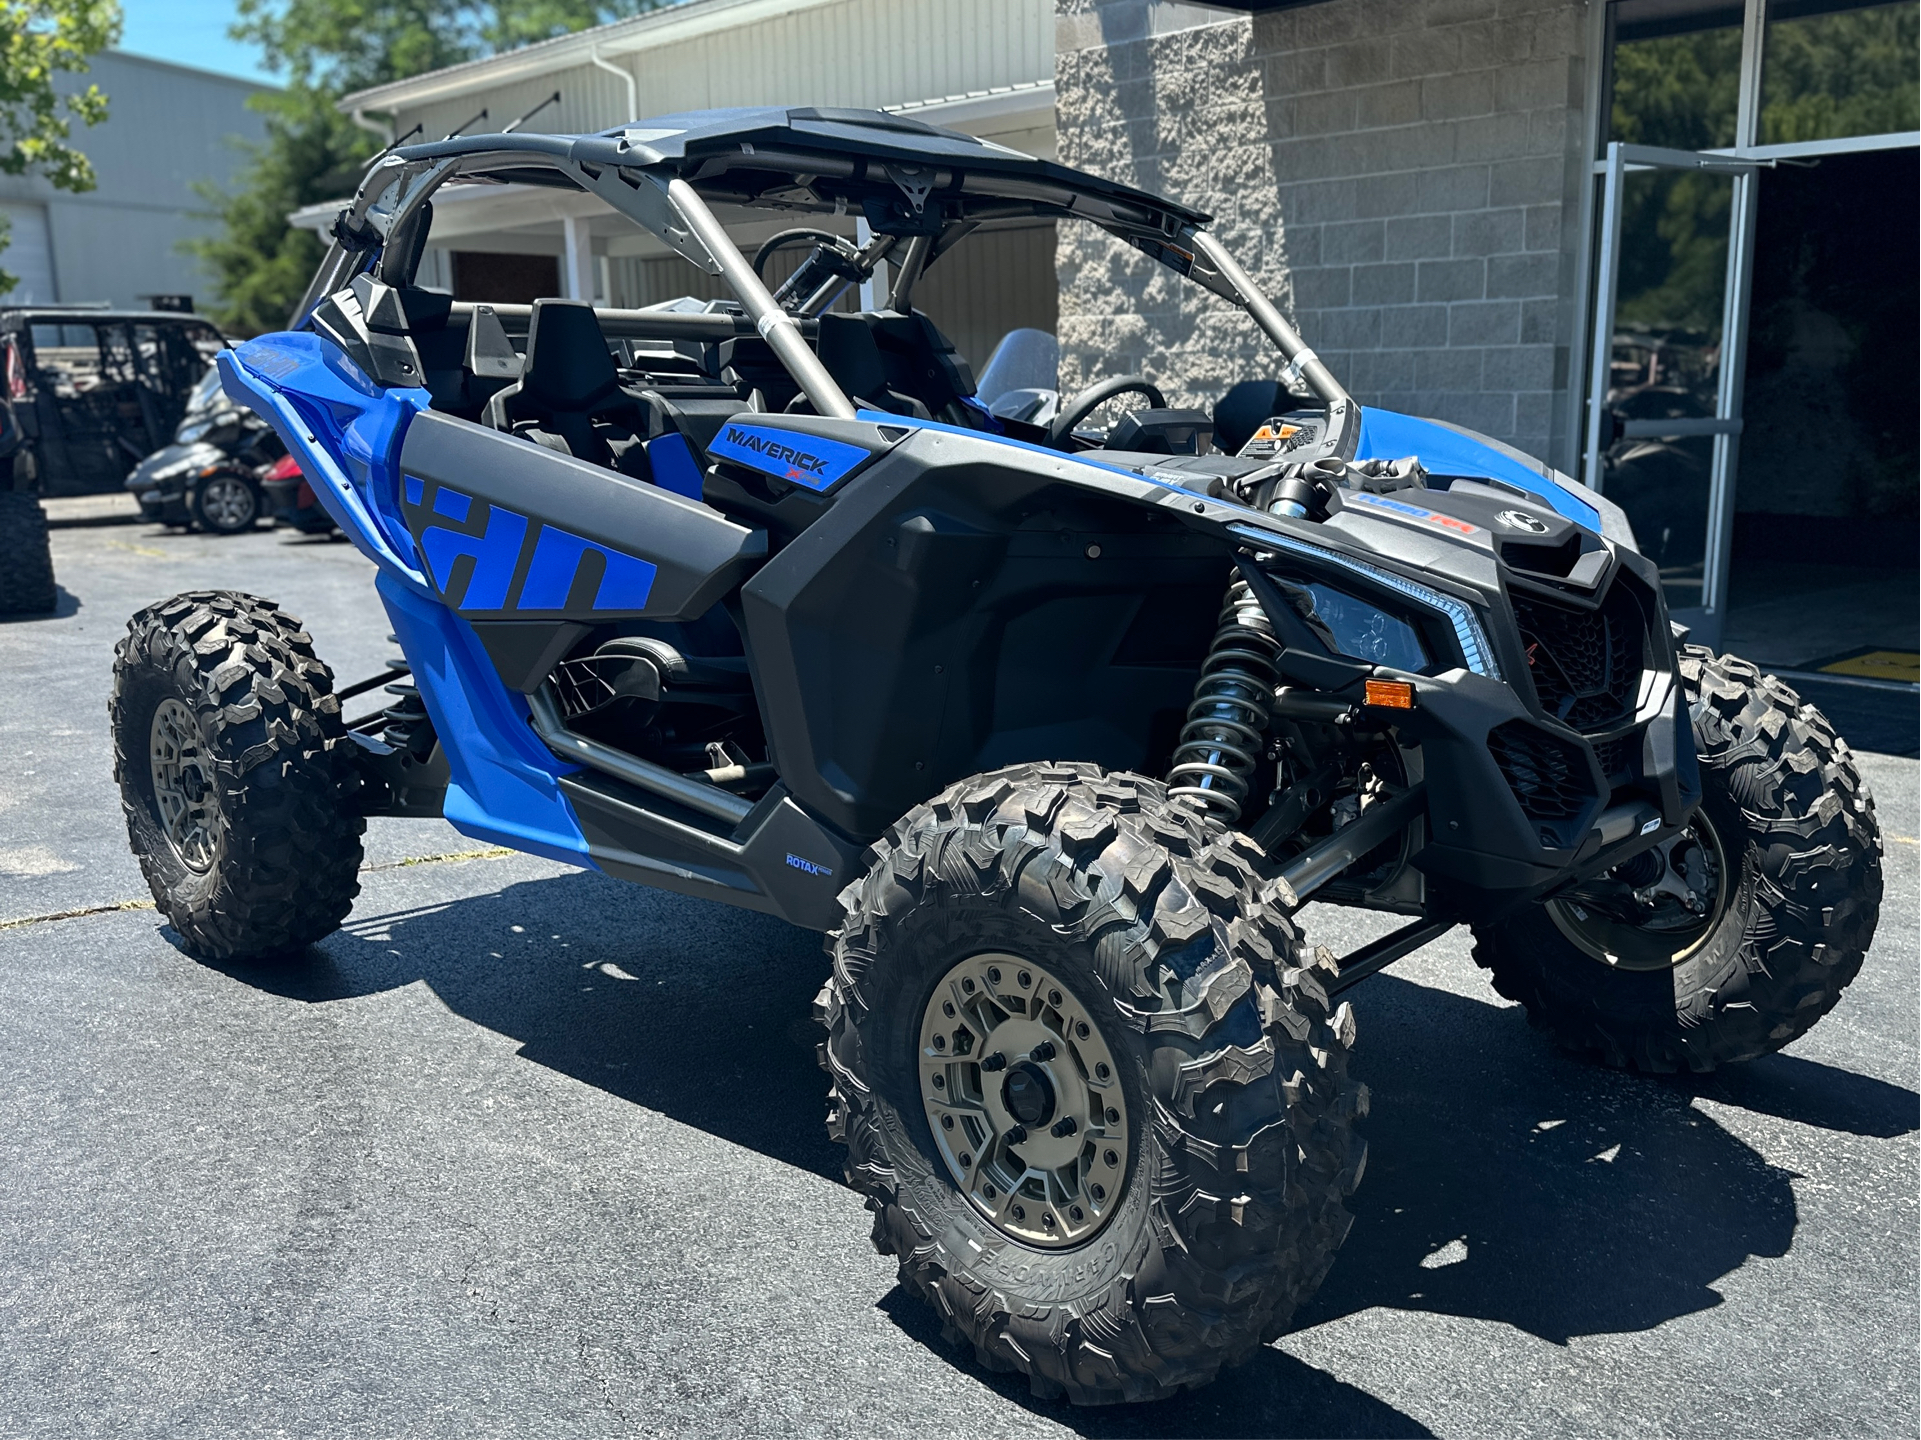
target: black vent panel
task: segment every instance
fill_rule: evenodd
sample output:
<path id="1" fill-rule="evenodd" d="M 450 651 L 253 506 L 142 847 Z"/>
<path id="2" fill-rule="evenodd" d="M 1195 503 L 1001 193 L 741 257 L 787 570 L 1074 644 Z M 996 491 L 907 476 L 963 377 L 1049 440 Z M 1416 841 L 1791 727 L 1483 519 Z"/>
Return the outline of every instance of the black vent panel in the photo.
<path id="1" fill-rule="evenodd" d="M 1492 729 L 1487 746 L 1525 814 L 1532 822 L 1553 831 L 1559 843 L 1568 843 L 1567 827 L 1585 818 L 1596 797 L 1586 756 L 1578 744 L 1516 719 Z"/>
<path id="2" fill-rule="evenodd" d="M 1637 699 L 1646 647 L 1646 620 L 1638 603 L 1623 585 L 1616 584 L 1598 611 L 1584 611 L 1530 595 L 1511 596 L 1531 677 L 1542 707 L 1550 715 L 1582 733 L 1609 728 L 1630 720 Z"/>
<path id="3" fill-rule="evenodd" d="M 1596 757 L 1610 786 L 1617 787 L 1641 778 L 1642 732 L 1638 730 L 1627 735 L 1604 741 L 1592 742 Z"/>

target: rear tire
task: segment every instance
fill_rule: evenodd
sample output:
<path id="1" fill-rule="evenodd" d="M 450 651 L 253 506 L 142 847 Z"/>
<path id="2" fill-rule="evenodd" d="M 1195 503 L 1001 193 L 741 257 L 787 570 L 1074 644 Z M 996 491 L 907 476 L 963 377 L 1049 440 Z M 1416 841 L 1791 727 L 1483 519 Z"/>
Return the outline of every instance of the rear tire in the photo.
<path id="1" fill-rule="evenodd" d="M 985 1368 L 1026 1373 L 1036 1395 L 1089 1403 L 1153 1400 L 1205 1383 L 1279 1333 L 1321 1282 L 1351 1222 L 1341 1202 L 1358 1184 L 1367 1151 L 1353 1124 L 1366 1111 L 1367 1089 L 1346 1074 L 1355 1027 L 1349 1005 L 1331 1006 L 1286 914 L 1261 904 L 1250 841 L 1222 834 L 1150 780 L 1079 765 L 1023 765 L 962 781 L 910 813 L 875 844 L 871 868 L 842 894 L 847 920 L 829 944 L 834 970 L 816 1006 L 829 1035 L 821 1059 L 831 1078 L 830 1133 L 848 1146 L 847 1181 L 867 1197 L 877 1250 L 899 1257 L 900 1282 L 932 1304 L 948 1339 L 968 1346 Z M 945 1152 L 931 1117 L 962 1091 L 985 1112 L 989 1083 L 1010 1112 L 1014 1071 L 1045 1070 L 1062 1102 L 1101 1068 L 1091 1057 L 1109 1057 L 1121 1098 L 1091 1110 L 1120 1144 L 1088 1134 L 1079 1189 L 1042 1190 L 1064 1225 L 1077 1198 L 1100 1215 L 1072 1215 L 1079 1235 L 1033 1234 L 1050 1214 L 1020 1216 L 1012 1203 L 1041 1185 L 1031 1169 L 1016 1193 L 983 1203 L 986 1148 L 964 1160 Z M 1012 1008 L 983 1035 L 935 1047 L 938 1026 L 968 1023 L 962 984 L 992 956 L 1007 967 L 994 999 Z M 1063 1045 L 995 1068 L 987 1044 L 1025 1014 L 1055 1026 Z M 1024 1139 L 996 1131 L 993 1154 L 1038 1166 L 1048 1111 Z M 941 1021 L 936 1010 L 951 993 L 962 1017 Z M 956 1076 L 937 1093 L 929 1073 Z"/>
<path id="2" fill-rule="evenodd" d="M 347 915 L 357 892 L 364 819 L 350 805 L 355 782 L 330 674 L 297 622 L 269 601 L 231 592 L 192 592 L 136 612 L 117 650 L 110 714 L 115 760 L 131 842 L 159 909 L 195 957 L 213 960 L 250 959 L 298 949 L 331 933 Z"/>
<path id="3" fill-rule="evenodd" d="M 1525 1006 L 1530 1020 L 1564 1047 L 1618 1066 L 1653 1072 L 1705 1071 L 1772 1052 L 1802 1035 L 1833 1007 L 1859 970 L 1875 932 L 1882 890 L 1881 839 L 1870 796 L 1847 746 L 1823 715 L 1778 680 L 1742 660 L 1690 646 L 1682 650 L 1681 675 L 1690 707 L 1703 787 L 1702 814 L 1725 861 L 1725 905 L 1709 931 L 1666 966 L 1633 968 L 1625 944 L 1614 967 L 1584 930 L 1540 904 L 1497 926 L 1478 928 L 1474 955 L 1501 994 Z"/>
<path id="4" fill-rule="evenodd" d="M 58 603 L 47 520 L 37 495 L 26 491 L 0 490 L 0 614 L 39 614 L 53 611 Z"/>

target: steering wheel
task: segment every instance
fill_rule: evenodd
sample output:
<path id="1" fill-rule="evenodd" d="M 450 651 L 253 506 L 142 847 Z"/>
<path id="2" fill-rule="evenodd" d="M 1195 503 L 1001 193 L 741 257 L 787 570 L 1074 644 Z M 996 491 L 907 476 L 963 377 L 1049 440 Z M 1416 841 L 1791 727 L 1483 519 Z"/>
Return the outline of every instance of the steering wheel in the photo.
<path id="1" fill-rule="evenodd" d="M 1067 450 L 1073 430 L 1103 404 L 1123 394 L 1140 393 L 1147 397 L 1153 408 L 1165 408 L 1166 402 L 1159 388 L 1140 375 L 1124 375 L 1101 381 L 1081 391 L 1064 405 L 1050 424 L 1044 444 L 1052 448 Z"/>

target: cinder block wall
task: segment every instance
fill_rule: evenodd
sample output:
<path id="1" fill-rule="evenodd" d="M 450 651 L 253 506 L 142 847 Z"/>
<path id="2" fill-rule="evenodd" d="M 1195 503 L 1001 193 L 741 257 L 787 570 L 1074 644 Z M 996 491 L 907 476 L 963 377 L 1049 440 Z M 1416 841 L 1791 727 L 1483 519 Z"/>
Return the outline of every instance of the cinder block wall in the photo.
<path id="1" fill-rule="evenodd" d="M 1463 423 L 1559 464 L 1575 296 L 1575 246 L 1582 182 L 1583 0 L 1334 0 L 1252 17 L 1163 0 L 1057 0 L 1057 126 L 1062 161 L 1163 192 L 1215 214 L 1224 238 L 1362 402 Z M 1101 376 L 1139 369 L 1190 404 L 1210 400 L 1231 380 L 1274 370 L 1250 324 L 1218 304 L 1179 293 L 1193 288 L 1089 226 L 1061 225 L 1058 254 L 1064 389 Z"/>

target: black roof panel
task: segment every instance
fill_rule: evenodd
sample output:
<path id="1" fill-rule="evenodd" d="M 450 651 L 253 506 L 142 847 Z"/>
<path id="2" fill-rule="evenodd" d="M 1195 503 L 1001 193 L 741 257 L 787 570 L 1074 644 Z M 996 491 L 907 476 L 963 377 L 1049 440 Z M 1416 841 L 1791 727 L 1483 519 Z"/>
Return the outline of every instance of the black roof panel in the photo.
<path id="1" fill-rule="evenodd" d="M 1204 225 L 1209 215 L 1142 190 L 908 117 L 877 110 L 817 107 L 764 107 L 691 111 L 638 120 L 591 135 L 472 135 L 400 148 L 396 154 L 408 161 L 494 153 L 543 154 L 590 164 L 666 169 L 693 180 L 704 161 L 751 147 L 787 153 L 812 153 L 934 167 L 963 172 L 974 180 L 971 192 L 991 191 L 996 177 L 1144 211 L 1177 222 Z M 509 166 L 488 166 L 504 179 Z M 1010 193 L 1031 195 L 1016 185 Z"/>

